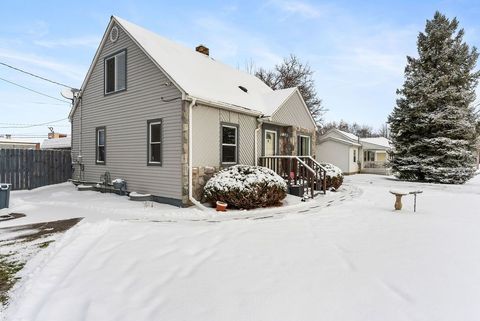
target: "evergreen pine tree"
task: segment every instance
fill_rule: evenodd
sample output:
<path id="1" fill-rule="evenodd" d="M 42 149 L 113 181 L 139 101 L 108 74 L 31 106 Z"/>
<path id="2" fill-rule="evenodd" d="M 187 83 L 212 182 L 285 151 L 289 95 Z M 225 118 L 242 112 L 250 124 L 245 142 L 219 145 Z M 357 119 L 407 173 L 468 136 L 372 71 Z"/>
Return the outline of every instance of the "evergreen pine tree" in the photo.
<path id="1" fill-rule="evenodd" d="M 405 81 L 402 89 L 397 90 L 397 104 L 389 118 L 391 129 L 391 137 L 394 147 L 391 163 L 394 173 L 401 179 L 446 183 L 464 183 L 474 175 L 475 165 L 476 115 L 472 105 L 475 99 L 475 90 L 480 74 L 474 71 L 478 56 L 476 48 L 471 48 L 463 41 L 464 29 L 457 30 L 459 24 L 456 18 L 450 20 L 437 11 L 432 20 L 427 20 L 425 31 L 419 34 L 417 42 L 419 58 L 407 57 L 407 65 L 405 69 Z"/>

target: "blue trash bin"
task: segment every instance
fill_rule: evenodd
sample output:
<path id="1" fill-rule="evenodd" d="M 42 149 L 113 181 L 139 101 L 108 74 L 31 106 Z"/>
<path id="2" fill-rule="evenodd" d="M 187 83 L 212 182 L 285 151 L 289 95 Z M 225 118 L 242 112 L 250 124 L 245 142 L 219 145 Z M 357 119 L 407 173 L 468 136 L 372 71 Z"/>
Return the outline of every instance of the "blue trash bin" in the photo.
<path id="1" fill-rule="evenodd" d="M 11 184 L 0 184 L 0 209 L 7 208 L 9 207 L 9 201 L 11 186 Z"/>

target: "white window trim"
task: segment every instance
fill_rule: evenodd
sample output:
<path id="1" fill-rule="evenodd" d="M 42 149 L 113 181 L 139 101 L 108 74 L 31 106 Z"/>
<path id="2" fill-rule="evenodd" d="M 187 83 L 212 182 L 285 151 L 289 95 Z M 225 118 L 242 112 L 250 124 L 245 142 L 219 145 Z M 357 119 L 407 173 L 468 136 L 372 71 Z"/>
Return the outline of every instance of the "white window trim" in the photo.
<path id="1" fill-rule="evenodd" d="M 311 156 L 311 137 L 307 135 L 299 135 L 300 138 L 307 138 L 308 140 L 308 151 L 307 155 L 298 155 L 301 156 Z"/>
<path id="2" fill-rule="evenodd" d="M 105 154 L 105 129 L 103 128 L 99 128 L 101 129 L 97 129 L 97 144 L 96 149 L 97 147 L 96 156 L 96 163 L 105 163 L 105 160 L 102 160 L 102 161 L 98 159 L 99 153 L 98 151 L 99 147 L 104 147 L 104 152 Z M 100 144 L 100 132 L 103 132 L 104 139 L 104 143 L 102 144 Z M 104 159 L 106 155 L 104 154 Z"/>
<path id="3" fill-rule="evenodd" d="M 160 141 L 156 142 L 152 142 L 152 125 L 158 125 L 158 124 L 162 126 L 162 121 L 157 121 L 155 122 L 150 122 L 149 125 L 149 141 L 148 150 L 149 148 L 148 155 L 148 163 L 151 164 L 160 164 L 163 162 L 159 161 L 150 161 L 152 149 L 152 144 L 157 144 L 161 146 L 162 142 L 162 128 L 161 126 L 160 133 Z M 160 158 L 162 158 L 162 155 L 160 155 Z M 161 154 L 161 149 L 160 152 Z"/>
<path id="4" fill-rule="evenodd" d="M 271 130 L 265 130 L 264 137 L 264 152 L 266 155 L 266 147 L 267 133 L 269 133 L 274 134 L 275 138 L 274 143 L 274 155 L 272 156 L 276 156 L 278 155 L 277 144 L 278 143 L 277 139 L 278 139 L 277 135 L 277 131 Z"/>
<path id="5" fill-rule="evenodd" d="M 110 94 L 118 92 L 126 89 L 126 81 L 125 79 L 125 84 L 123 88 L 118 88 L 118 84 L 119 84 L 118 80 L 117 65 L 117 57 L 121 55 L 127 56 L 126 55 L 126 51 L 124 50 L 116 54 L 105 59 L 104 68 L 104 82 L 105 80 L 104 89 L 104 93 L 106 94 Z M 112 59 L 114 59 L 114 69 L 115 87 L 113 91 L 107 92 L 107 83 L 108 79 L 107 74 L 107 70 L 106 66 L 108 61 Z M 126 58 L 125 60 L 125 69 L 126 69 Z M 126 70 L 125 70 L 125 74 L 126 74 Z"/>
<path id="6" fill-rule="evenodd" d="M 224 164 L 228 164 L 226 165 L 233 164 L 237 164 L 238 162 L 238 148 L 237 144 L 238 140 L 238 128 L 235 126 L 221 124 L 222 130 L 222 138 L 221 136 L 222 141 L 221 143 L 222 149 L 221 158 L 222 156 L 221 163 Z M 231 128 L 235 129 L 235 144 L 233 144 L 223 143 L 223 129 L 224 127 Z M 223 146 L 234 146 L 235 148 L 235 161 L 233 162 L 224 162 L 223 159 Z"/>

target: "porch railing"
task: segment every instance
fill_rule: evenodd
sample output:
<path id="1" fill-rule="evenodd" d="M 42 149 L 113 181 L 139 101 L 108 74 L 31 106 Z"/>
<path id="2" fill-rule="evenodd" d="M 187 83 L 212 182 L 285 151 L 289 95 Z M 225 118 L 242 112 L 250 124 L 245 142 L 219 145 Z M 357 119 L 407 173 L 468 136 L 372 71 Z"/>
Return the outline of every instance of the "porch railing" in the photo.
<path id="1" fill-rule="evenodd" d="M 326 170 L 323 166 L 310 156 L 260 156 L 261 165 L 275 171 L 280 176 L 286 180 L 289 186 L 296 185 L 303 186 L 304 192 L 310 193 L 311 198 L 315 198 L 315 190 L 322 190 L 325 195 L 326 193 Z"/>
<path id="2" fill-rule="evenodd" d="M 365 162 L 364 163 L 364 168 L 383 168 L 387 167 L 387 162 L 385 161 L 367 161 Z"/>

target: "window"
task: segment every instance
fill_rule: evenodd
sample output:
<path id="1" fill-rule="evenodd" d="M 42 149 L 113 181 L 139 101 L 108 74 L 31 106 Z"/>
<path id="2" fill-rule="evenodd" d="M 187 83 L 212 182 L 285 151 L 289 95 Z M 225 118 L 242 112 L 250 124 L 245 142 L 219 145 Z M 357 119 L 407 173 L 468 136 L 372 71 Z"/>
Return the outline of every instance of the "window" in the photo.
<path id="1" fill-rule="evenodd" d="M 310 156 L 311 151 L 310 150 L 311 146 L 310 142 L 310 138 L 309 136 L 299 135 L 298 138 L 298 151 L 297 155 L 300 156 Z"/>
<path id="2" fill-rule="evenodd" d="M 373 151 L 364 151 L 364 160 L 365 162 L 370 161 L 375 161 L 375 152 Z"/>
<path id="3" fill-rule="evenodd" d="M 161 118 L 156 120 L 151 120 L 147 122 L 148 126 L 148 165 L 161 165 L 162 161 L 162 122 Z"/>
<path id="4" fill-rule="evenodd" d="M 105 59 L 105 94 L 117 92 L 126 89 L 126 51 L 124 50 Z"/>
<path id="5" fill-rule="evenodd" d="M 236 126 L 226 125 L 222 125 L 222 137 L 221 156 L 221 160 L 223 164 L 237 164 L 237 144 L 238 130 Z"/>
<path id="6" fill-rule="evenodd" d="M 357 161 L 357 150 L 353 150 L 353 162 L 356 163 Z"/>
<path id="7" fill-rule="evenodd" d="M 98 127 L 96 130 L 96 163 L 99 164 L 105 164 L 106 158 L 106 131 L 105 127 Z"/>

